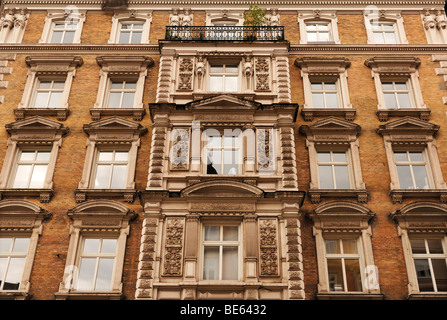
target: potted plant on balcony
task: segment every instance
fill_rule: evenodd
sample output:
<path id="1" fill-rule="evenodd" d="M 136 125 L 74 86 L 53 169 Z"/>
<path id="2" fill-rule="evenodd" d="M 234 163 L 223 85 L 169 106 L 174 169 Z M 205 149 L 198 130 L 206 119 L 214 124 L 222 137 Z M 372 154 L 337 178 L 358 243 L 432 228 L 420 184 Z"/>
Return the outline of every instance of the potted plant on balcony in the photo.
<path id="1" fill-rule="evenodd" d="M 256 5 L 250 5 L 248 11 L 244 13 L 244 26 L 253 27 L 251 28 L 247 28 L 250 30 L 245 30 L 245 33 L 244 40 L 256 40 L 257 38 L 257 30 L 259 26 L 265 25 L 266 21 L 266 15 L 265 10 L 260 8 Z"/>

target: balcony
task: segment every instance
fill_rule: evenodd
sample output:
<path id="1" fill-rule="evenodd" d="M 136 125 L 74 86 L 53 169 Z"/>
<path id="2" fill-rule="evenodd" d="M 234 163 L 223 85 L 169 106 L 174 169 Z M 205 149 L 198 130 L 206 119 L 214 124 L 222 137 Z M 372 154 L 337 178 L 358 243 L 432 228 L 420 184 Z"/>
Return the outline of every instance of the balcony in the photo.
<path id="1" fill-rule="evenodd" d="M 284 26 L 166 26 L 165 40 L 176 41 L 256 41 L 280 41 L 284 40 Z"/>

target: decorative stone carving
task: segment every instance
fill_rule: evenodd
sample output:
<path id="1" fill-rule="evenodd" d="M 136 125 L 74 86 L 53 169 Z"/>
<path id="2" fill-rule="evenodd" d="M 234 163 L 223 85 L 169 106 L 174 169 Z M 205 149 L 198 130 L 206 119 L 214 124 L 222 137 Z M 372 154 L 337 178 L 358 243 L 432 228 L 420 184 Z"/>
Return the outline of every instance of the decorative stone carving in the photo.
<path id="1" fill-rule="evenodd" d="M 427 9 L 424 15 L 423 20 L 424 27 L 426 30 L 430 29 L 435 28 L 436 24 L 434 19 L 430 13 Z"/>
<path id="2" fill-rule="evenodd" d="M 182 246 L 183 242 L 183 237 L 184 223 L 183 219 L 173 218 L 167 220 L 165 247 L 164 275 L 169 275 L 182 276 L 182 259 L 183 255 L 182 254 L 183 250 Z"/>
<path id="3" fill-rule="evenodd" d="M 285 127 L 281 127 L 279 130 L 280 135 L 281 151 L 282 158 L 283 164 L 282 168 L 283 170 L 282 174 L 283 184 L 283 188 L 290 188 L 297 189 L 298 187 L 296 169 L 295 145 L 293 128 Z"/>
<path id="4" fill-rule="evenodd" d="M 192 82 L 194 66 L 194 63 L 192 58 L 182 58 L 179 67 L 179 78 L 178 89 L 181 90 L 192 90 Z"/>
<path id="5" fill-rule="evenodd" d="M 151 149 L 151 153 L 149 167 L 149 182 L 148 187 L 162 187 L 162 174 L 163 166 L 164 150 L 164 146 L 166 138 L 166 129 L 162 127 L 154 127 L 152 135 L 153 135 Z"/>
<path id="6" fill-rule="evenodd" d="M 277 276 L 279 272 L 278 265 L 277 238 L 277 227 L 275 222 L 271 219 L 267 220 L 260 220 L 259 224 L 260 232 L 260 276 Z"/>
<path id="7" fill-rule="evenodd" d="M 268 59 L 264 58 L 257 58 L 256 61 L 255 69 L 256 73 L 256 90 L 270 90 L 270 86 L 269 67 L 269 63 Z"/>
<path id="8" fill-rule="evenodd" d="M 171 131 L 171 140 L 172 142 L 170 152 L 170 170 L 188 170 L 189 158 L 189 145 L 190 135 L 188 129 L 177 128 Z"/>
<path id="9" fill-rule="evenodd" d="M 268 171 L 273 171 L 276 169 L 275 162 L 275 148 L 274 144 L 275 138 L 274 140 L 275 130 L 273 129 L 257 129 L 256 134 L 257 132 L 257 152 L 258 166 L 258 170 L 263 172 Z"/>

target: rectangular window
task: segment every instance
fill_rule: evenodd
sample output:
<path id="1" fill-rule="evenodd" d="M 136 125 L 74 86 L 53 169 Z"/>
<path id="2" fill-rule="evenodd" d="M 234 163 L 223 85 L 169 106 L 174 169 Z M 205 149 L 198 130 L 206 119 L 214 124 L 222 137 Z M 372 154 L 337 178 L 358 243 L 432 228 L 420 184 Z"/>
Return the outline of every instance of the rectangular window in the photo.
<path id="1" fill-rule="evenodd" d="M 79 255 L 78 266 L 78 270 L 75 288 L 81 291 L 110 291 L 111 287 L 116 255 L 117 239 L 111 238 L 84 238 L 82 244 Z"/>
<path id="2" fill-rule="evenodd" d="M 410 90 L 407 82 L 402 81 L 400 82 L 393 81 L 391 82 L 382 82 L 382 89 L 386 108 L 389 109 L 412 108 L 413 106 L 411 99 Z"/>
<path id="3" fill-rule="evenodd" d="M 360 270 L 360 252 L 358 244 L 358 239 L 328 239 L 325 241 L 326 245 L 326 258 L 329 286 L 329 290 L 336 292 L 354 292 L 363 291 L 362 286 L 362 282 Z"/>
<path id="4" fill-rule="evenodd" d="M 136 81 L 131 82 L 127 81 L 111 81 L 110 87 L 107 108 L 134 108 L 135 97 L 137 85 Z"/>
<path id="5" fill-rule="evenodd" d="M 372 34 L 373 34 L 374 43 L 379 44 L 397 44 L 397 39 L 396 32 L 395 23 L 391 22 L 373 22 L 375 23 L 371 23 Z"/>
<path id="6" fill-rule="evenodd" d="M 306 23 L 306 27 L 307 39 L 308 42 L 325 42 L 332 41 L 330 32 L 330 28 L 329 23 L 320 23 L 312 22 L 310 23 Z"/>
<path id="7" fill-rule="evenodd" d="M 26 237 L 0 237 L 0 290 L 18 290 L 22 279 L 30 238 Z"/>
<path id="8" fill-rule="evenodd" d="M 239 271 L 239 259 L 240 245 L 239 226 L 233 225 L 209 225 L 204 226 L 203 239 L 203 280 L 237 280 Z"/>
<path id="9" fill-rule="evenodd" d="M 242 156 L 240 148 L 240 135 L 232 131 L 234 130 L 225 130 L 224 136 L 217 132 L 214 134 L 207 134 L 206 154 L 207 158 L 207 163 L 206 174 L 220 174 L 231 175 L 240 174 L 241 170 L 241 156 Z"/>
<path id="10" fill-rule="evenodd" d="M 73 43 L 74 38 L 76 30 L 78 26 L 77 23 L 73 23 L 68 21 L 55 21 L 53 24 L 53 28 L 50 43 Z"/>
<path id="11" fill-rule="evenodd" d="M 311 82 L 312 102 L 312 108 L 338 108 L 339 106 L 338 99 L 339 101 L 338 94 L 337 82 Z"/>
<path id="12" fill-rule="evenodd" d="M 400 189 L 429 189 L 430 187 L 427 164 L 425 156 L 425 151 L 394 151 L 394 160 L 396 167 L 399 181 Z"/>
<path id="13" fill-rule="evenodd" d="M 15 174 L 12 183 L 12 188 L 43 188 L 50 160 L 51 152 L 50 150 L 20 150 L 15 170 Z"/>
<path id="14" fill-rule="evenodd" d="M 447 254 L 445 238 L 434 238 L 430 239 L 410 238 L 411 249 L 416 271 L 417 279 L 420 292 L 447 292 Z"/>
<path id="15" fill-rule="evenodd" d="M 318 151 L 317 154 L 318 169 L 319 181 L 319 187 L 322 189 L 351 189 L 349 162 L 347 152 L 340 151 L 342 152 L 329 151 L 325 152 Z"/>
<path id="16" fill-rule="evenodd" d="M 35 92 L 35 97 L 33 102 L 32 107 L 37 108 L 60 108 L 61 106 L 62 97 L 65 85 L 65 81 L 38 81 Z"/>
<path id="17" fill-rule="evenodd" d="M 140 44 L 142 41 L 143 28 L 144 24 L 143 22 L 129 21 L 127 22 L 121 22 L 120 25 L 119 43 L 122 44 Z"/>
<path id="18" fill-rule="evenodd" d="M 128 151 L 116 151 L 118 150 L 109 151 L 103 150 L 98 152 L 96 163 L 95 172 L 95 176 L 93 188 L 96 189 L 124 189 L 126 181 L 127 176 L 127 172 L 129 153 Z"/>
<path id="19" fill-rule="evenodd" d="M 215 92 L 234 92 L 238 91 L 238 64 L 224 64 L 220 65 L 210 65 L 209 86 L 209 90 Z"/>

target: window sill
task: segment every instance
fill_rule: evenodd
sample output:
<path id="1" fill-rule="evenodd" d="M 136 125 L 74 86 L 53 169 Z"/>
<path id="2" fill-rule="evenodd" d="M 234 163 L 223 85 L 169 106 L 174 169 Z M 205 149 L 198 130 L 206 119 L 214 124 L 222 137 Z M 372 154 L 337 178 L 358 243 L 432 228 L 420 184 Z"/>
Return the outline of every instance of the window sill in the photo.
<path id="1" fill-rule="evenodd" d="M 409 294 L 407 298 L 409 300 L 446 300 L 447 298 L 447 293 L 429 292 L 431 293 L 419 293 Z"/>
<path id="2" fill-rule="evenodd" d="M 120 116 L 133 116 L 133 120 L 138 121 L 142 120 L 143 117 L 145 113 L 145 109 L 143 108 L 91 108 L 90 111 L 90 115 L 91 113 L 92 120 L 100 120 L 102 115 L 103 116 L 111 116 L 115 115 Z"/>
<path id="3" fill-rule="evenodd" d="M 359 203 L 368 203 L 368 193 L 366 189 L 309 189 L 308 194 L 310 198 L 312 203 L 320 203 L 322 197 L 327 198 L 356 198 Z"/>
<path id="4" fill-rule="evenodd" d="M 57 301 L 58 300 L 122 300 L 125 298 L 123 293 L 119 292 L 67 292 L 69 293 L 62 292 L 58 292 L 54 294 Z"/>
<path id="5" fill-rule="evenodd" d="M 123 198 L 124 202 L 133 203 L 138 192 L 134 189 L 75 189 L 75 198 L 76 202 L 83 202 L 87 200 L 87 198 L 91 198 L 95 199 L 102 198 Z"/>
<path id="6" fill-rule="evenodd" d="M 420 189 L 416 190 L 410 189 L 395 189 L 390 191 L 390 195 L 393 203 L 402 203 L 404 198 L 415 198 L 413 197 L 422 198 L 438 198 L 443 203 L 447 203 L 447 189 Z"/>
<path id="7" fill-rule="evenodd" d="M 318 293 L 316 296 L 317 300 L 383 300 L 384 298 L 383 294 L 360 293 L 351 293 L 347 292 L 339 293 L 334 292 L 332 293 Z"/>
<path id="8" fill-rule="evenodd" d="M 29 293 L 21 291 L 0 291 L 0 300 L 27 300 L 31 299 L 31 295 Z"/>
<path id="9" fill-rule="evenodd" d="M 388 109 L 378 110 L 376 113 L 378 117 L 379 121 L 384 122 L 384 121 L 388 121 L 389 117 L 395 116 L 398 117 L 411 116 L 418 117 L 422 120 L 429 120 L 429 118 L 431 110 L 426 108 L 404 108 L 402 109 Z"/>
<path id="10" fill-rule="evenodd" d="M 69 110 L 66 108 L 15 108 L 14 111 L 15 119 L 18 120 L 22 120 L 27 116 L 33 116 L 37 115 L 44 116 L 56 116 L 59 121 L 65 121 L 69 114 Z"/>
<path id="11" fill-rule="evenodd" d="M 10 196 L 12 197 L 17 196 L 21 197 L 25 196 L 34 197 L 39 197 L 40 202 L 42 203 L 46 203 L 50 202 L 51 199 L 55 192 L 51 189 L 33 189 L 29 188 L 23 189 L 16 189 L 10 188 L 8 189 L 0 189 L 0 197 L 2 200 L 5 196 L 9 197 Z"/>
<path id="12" fill-rule="evenodd" d="M 303 108 L 301 111 L 301 115 L 302 115 L 305 121 L 312 121 L 314 117 L 319 116 L 344 116 L 345 119 L 349 121 L 353 121 L 355 117 L 356 111 L 356 109 L 348 108 Z"/>

